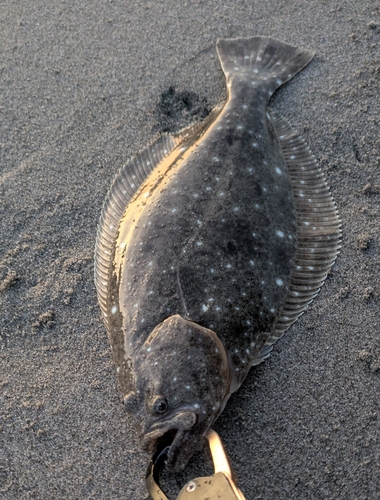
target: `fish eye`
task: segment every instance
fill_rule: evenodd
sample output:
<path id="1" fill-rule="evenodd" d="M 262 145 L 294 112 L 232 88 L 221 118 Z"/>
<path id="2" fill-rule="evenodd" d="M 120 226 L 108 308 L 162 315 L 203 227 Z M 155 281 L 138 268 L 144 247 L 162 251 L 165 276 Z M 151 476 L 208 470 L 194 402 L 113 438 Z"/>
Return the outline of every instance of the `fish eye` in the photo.
<path id="1" fill-rule="evenodd" d="M 168 404 L 165 398 L 161 396 L 159 396 L 155 398 L 153 405 L 153 411 L 158 414 L 162 414 L 163 413 L 167 410 L 168 406 Z"/>

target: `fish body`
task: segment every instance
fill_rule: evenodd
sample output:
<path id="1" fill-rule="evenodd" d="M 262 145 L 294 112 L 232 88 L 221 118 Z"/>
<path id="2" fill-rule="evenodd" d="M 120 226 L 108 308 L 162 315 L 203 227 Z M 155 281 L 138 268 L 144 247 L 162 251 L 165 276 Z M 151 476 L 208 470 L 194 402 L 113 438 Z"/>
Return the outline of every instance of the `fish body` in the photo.
<path id="1" fill-rule="evenodd" d="M 105 202 L 98 230 L 95 277 L 100 304 L 103 312 L 126 405 L 137 419 L 144 447 L 150 448 L 164 435 L 172 435 L 172 442 L 168 458 L 169 467 L 176 470 L 184 467 L 204 435 L 222 411 L 230 395 L 241 385 L 251 366 L 259 363 L 268 355 L 272 345 L 299 316 L 317 293 L 338 253 L 340 242 L 340 225 L 336 208 L 322 174 L 303 140 L 280 116 L 267 108 L 268 100 L 277 88 L 291 78 L 312 59 L 313 54 L 265 37 L 219 40 L 216 48 L 227 80 L 229 95 L 227 103 L 212 113 L 205 121 L 178 134 L 163 136 L 132 160 L 117 176 Z"/>

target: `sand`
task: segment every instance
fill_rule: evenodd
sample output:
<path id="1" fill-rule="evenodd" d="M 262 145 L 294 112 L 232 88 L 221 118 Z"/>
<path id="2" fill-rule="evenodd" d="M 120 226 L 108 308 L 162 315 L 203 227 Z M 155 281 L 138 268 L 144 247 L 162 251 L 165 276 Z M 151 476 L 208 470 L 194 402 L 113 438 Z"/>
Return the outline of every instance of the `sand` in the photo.
<path id="1" fill-rule="evenodd" d="M 379 88 L 380 74 L 380 10 L 375 0 L 349 1 L 294 0 L 250 1 L 236 0 L 174 1 L 83 0 L 79 1 L 7 0 L 1 4 L 0 232 L 0 349 L 1 398 L 0 497 L 6 499 L 147 499 L 144 477 L 149 457 L 140 451 L 131 420 L 121 404 L 112 359 L 93 284 L 93 256 L 97 224 L 105 195 L 117 170 L 162 130 L 176 130 L 198 119 L 226 98 L 225 81 L 214 50 L 218 37 L 265 35 L 317 52 L 313 62 L 272 98 L 271 105 L 286 116 L 303 134 L 326 175 L 342 219 L 343 234 L 342 251 L 324 287 L 309 309 L 277 344 L 270 359 L 252 371 L 215 426 L 224 441 L 247 499 L 380 499 L 380 357 L 379 212 L 380 190 Z M 186 478 L 211 471 L 201 452 L 188 466 Z M 180 475 L 172 484 L 186 480 Z"/>

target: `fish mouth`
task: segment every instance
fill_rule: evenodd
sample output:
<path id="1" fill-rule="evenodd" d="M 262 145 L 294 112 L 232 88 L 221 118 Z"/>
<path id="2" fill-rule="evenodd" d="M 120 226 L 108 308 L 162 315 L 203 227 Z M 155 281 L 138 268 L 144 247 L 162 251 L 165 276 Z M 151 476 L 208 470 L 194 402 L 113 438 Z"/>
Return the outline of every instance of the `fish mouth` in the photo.
<path id="1" fill-rule="evenodd" d="M 178 438 L 183 433 L 192 429 L 197 422 L 198 416 L 194 408 L 182 408 L 172 413 L 164 419 L 154 423 L 143 433 L 142 440 L 142 447 L 144 450 L 149 452 L 156 451 L 166 446 L 171 446 Z"/>

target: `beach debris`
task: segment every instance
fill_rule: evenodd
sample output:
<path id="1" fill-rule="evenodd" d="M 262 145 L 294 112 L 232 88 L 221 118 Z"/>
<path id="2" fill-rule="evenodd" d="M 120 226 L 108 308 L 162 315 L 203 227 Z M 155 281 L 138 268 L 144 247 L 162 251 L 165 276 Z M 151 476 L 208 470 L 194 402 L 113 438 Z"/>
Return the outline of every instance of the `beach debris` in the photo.
<path id="1" fill-rule="evenodd" d="M 183 470 L 206 433 L 223 410 L 230 395 L 240 387 L 250 368 L 268 357 L 273 345 L 304 311 L 317 294 L 338 254 L 341 234 L 338 213 L 323 174 L 302 138 L 278 113 L 268 108 L 268 102 L 275 90 L 289 80 L 312 60 L 313 54 L 267 37 L 253 37 L 217 41 L 217 51 L 226 78 L 229 95 L 226 103 L 211 112 L 205 120 L 176 134 L 164 134 L 129 162 L 117 175 L 105 201 L 99 225 L 95 253 L 95 283 L 126 407 L 135 416 L 143 447 L 150 452 L 168 443 L 167 465 L 170 470 Z"/>

